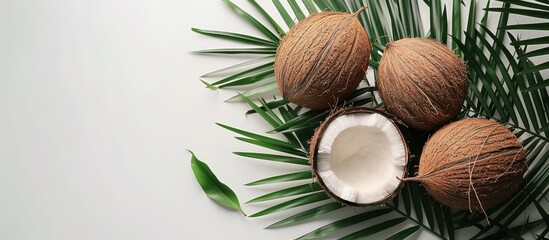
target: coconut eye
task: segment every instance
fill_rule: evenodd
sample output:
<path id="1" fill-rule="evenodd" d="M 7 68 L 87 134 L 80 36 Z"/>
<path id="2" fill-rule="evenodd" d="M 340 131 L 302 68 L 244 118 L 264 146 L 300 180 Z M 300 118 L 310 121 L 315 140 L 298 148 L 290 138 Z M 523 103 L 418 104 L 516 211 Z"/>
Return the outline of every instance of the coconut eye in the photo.
<path id="1" fill-rule="evenodd" d="M 337 200 L 347 204 L 364 206 L 382 204 L 389 200 L 394 196 L 401 186 L 400 178 L 405 177 L 408 154 L 404 138 L 395 124 L 380 112 L 373 111 L 366 108 L 347 108 L 339 111 L 330 116 L 316 132 L 311 145 L 311 159 L 315 175 L 328 194 Z"/>
<path id="2" fill-rule="evenodd" d="M 338 103 L 348 98 L 357 87 L 366 74 L 371 48 L 368 35 L 356 17 L 363 10 L 359 10 L 356 14 L 329 12 L 324 12 L 311 15 L 290 29 L 279 45 L 276 55 L 274 68 L 276 81 L 283 98 L 297 105 L 313 109 L 324 109 L 333 107 Z"/>

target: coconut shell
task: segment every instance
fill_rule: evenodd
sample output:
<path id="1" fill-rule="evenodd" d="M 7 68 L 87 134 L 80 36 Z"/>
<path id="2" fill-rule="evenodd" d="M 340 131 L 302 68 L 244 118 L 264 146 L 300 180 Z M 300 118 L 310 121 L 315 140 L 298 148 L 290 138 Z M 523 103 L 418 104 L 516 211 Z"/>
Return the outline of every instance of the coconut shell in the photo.
<path id="1" fill-rule="evenodd" d="M 437 131 L 426 143 L 420 159 L 419 173 L 416 178 L 426 189 L 431 196 L 440 202 L 456 209 L 483 210 L 493 207 L 500 203 L 516 192 L 521 187 L 523 180 L 523 175 L 527 170 L 526 154 L 521 143 L 512 132 L 502 125 L 494 121 L 476 118 L 469 118 L 452 123 Z"/>
<path id="2" fill-rule="evenodd" d="M 406 38 L 387 44 L 380 62 L 376 82 L 380 95 L 383 100 L 388 111 L 394 114 L 410 127 L 422 130 L 433 130 L 443 125 L 456 117 L 460 111 L 467 93 L 468 83 L 466 65 L 460 58 L 445 45 L 433 40 L 421 38 Z"/>
<path id="3" fill-rule="evenodd" d="M 332 121 L 341 116 L 351 114 L 369 113 L 373 114 L 376 113 L 384 116 L 398 128 L 401 138 L 403 141 L 405 152 L 405 159 L 408 160 L 409 156 L 408 148 L 405 139 L 400 130 L 401 125 L 394 121 L 392 117 L 384 112 L 364 107 L 350 107 L 340 109 L 334 112 L 324 120 L 322 124 L 316 130 L 311 141 L 310 150 L 309 161 L 312 167 L 313 174 L 323 189 L 330 197 L 339 202 L 346 205 L 363 207 L 370 206 L 382 205 L 394 198 L 403 186 L 405 182 L 401 182 L 394 192 L 383 199 L 379 201 L 368 204 L 360 204 L 353 202 L 351 202 L 341 198 L 332 192 L 326 185 L 323 180 L 319 175 L 318 167 L 316 159 L 320 142 L 324 133 Z M 408 164 L 407 160 L 404 167 L 403 175 L 400 178 L 405 178 L 407 174 Z"/>
<path id="4" fill-rule="evenodd" d="M 354 14 L 334 12 L 324 12 L 313 14 L 292 27 L 281 42 L 277 50 L 274 67 L 276 81 L 283 98 L 297 105 L 313 109 L 324 109 L 332 107 L 348 98 L 357 87 L 366 74 L 371 48 L 368 35 L 356 17 L 360 11 Z"/>

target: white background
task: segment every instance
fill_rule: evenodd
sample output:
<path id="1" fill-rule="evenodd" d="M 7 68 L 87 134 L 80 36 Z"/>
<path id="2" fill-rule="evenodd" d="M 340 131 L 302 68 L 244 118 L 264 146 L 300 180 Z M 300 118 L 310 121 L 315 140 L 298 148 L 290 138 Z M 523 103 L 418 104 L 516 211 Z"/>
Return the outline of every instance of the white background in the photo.
<path id="1" fill-rule="evenodd" d="M 233 134 L 216 126 L 215 121 L 257 132 L 267 131 L 269 127 L 255 116 L 244 116 L 245 104 L 222 102 L 234 92 L 209 90 L 197 79 L 201 74 L 244 60 L 240 58 L 201 56 L 189 53 L 194 50 L 235 46 L 233 43 L 211 39 L 191 32 L 192 27 L 249 33 L 260 36 L 249 25 L 234 14 L 220 1 L 166 0 L 162 1 L 120 0 L 76 1 L 72 0 L 0 0 L 0 239 L 291 239 L 344 215 L 330 214 L 317 222 L 276 230 L 261 229 L 292 212 L 256 219 L 248 219 L 217 205 L 206 197 L 195 180 L 190 167 L 190 156 L 185 149 L 191 149 L 212 168 L 219 178 L 233 188 L 243 202 L 281 186 L 252 188 L 243 186 L 247 182 L 304 168 L 255 161 L 234 156 L 231 151 L 255 151 L 259 149 L 234 140 Z M 270 204 L 244 205 L 245 212 L 252 213 Z M 260 0 L 270 13 L 276 13 L 269 1 Z M 251 10 L 246 0 L 234 0 L 238 5 Z"/>

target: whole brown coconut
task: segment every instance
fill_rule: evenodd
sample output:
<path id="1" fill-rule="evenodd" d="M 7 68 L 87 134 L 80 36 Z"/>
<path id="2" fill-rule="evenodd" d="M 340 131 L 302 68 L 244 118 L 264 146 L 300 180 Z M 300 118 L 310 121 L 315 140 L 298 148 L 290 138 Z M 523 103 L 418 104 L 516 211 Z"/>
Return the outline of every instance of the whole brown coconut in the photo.
<path id="1" fill-rule="evenodd" d="M 276 81 L 283 98 L 297 105 L 313 109 L 323 109 L 335 106 L 338 102 L 347 99 L 356 88 L 365 75 L 367 69 L 371 47 L 368 35 L 356 17 L 364 8 L 353 14 L 334 12 L 323 12 L 311 15 L 294 26 L 290 30 L 281 42 L 277 50 L 274 67 Z"/>
<path id="2" fill-rule="evenodd" d="M 429 139 L 425 145 L 420 159 L 419 172 L 418 176 L 411 179 L 421 182 L 431 196 L 440 202 L 456 209 L 479 210 L 483 211 L 500 203 L 517 191 L 522 185 L 523 175 L 527 170 L 526 155 L 520 142 L 511 131 L 504 126 L 494 121 L 475 118 L 469 118 L 452 123 L 439 130 Z"/>
<path id="3" fill-rule="evenodd" d="M 387 44 L 379 65 L 376 85 L 388 111 L 394 114 L 410 127 L 422 130 L 433 130 L 448 122 L 459 114 L 462 105 L 466 96 L 468 83 L 466 66 L 464 62 L 446 46 L 436 41 L 422 38 L 406 38 Z"/>

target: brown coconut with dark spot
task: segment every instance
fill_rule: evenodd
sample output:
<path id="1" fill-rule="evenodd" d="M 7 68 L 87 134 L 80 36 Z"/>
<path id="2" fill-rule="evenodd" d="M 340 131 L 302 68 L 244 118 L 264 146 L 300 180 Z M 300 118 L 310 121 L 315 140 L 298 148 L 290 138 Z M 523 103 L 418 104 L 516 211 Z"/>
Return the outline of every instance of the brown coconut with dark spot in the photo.
<path id="1" fill-rule="evenodd" d="M 292 27 L 281 42 L 277 50 L 274 67 L 276 81 L 283 98 L 297 105 L 313 109 L 324 109 L 333 107 L 338 103 L 347 99 L 358 86 L 360 82 L 364 77 L 367 69 L 371 48 L 368 35 L 356 17 L 364 8 L 353 14 L 336 12 L 324 12 L 313 14 Z"/>
<path id="2" fill-rule="evenodd" d="M 431 196 L 440 202 L 451 207 L 458 209 L 482 211 L 491 208 L 504 201 L 518 190 L 522 186 L 524 174 L 527 170 L 526 154 L 521 143 L 512 132 L 502 125 L 494 121 L 476 118 L 470 118 L 454 122 L 437 131 L 425 144 L 420 160 L 418 176 L 410 179 L 421 182 Z"/>
<path id="3" fill-rule="evenodd" d="M 405 177 L 407 172 L 408 154 L 407 144 L 396 122 L 383 112 L 362 107 L 352 107 L 338 110 L 331 114 L 316 131 L 311 142 L 310 155 L 310 161 L 314 175 L 327 194 L 339 202 L 354 206 L 364 206 L 381 205 L 392 199 L 404 184 L 400 179 Z"/>
<path id="4" fill-rule="evenodd" d="M 467 93 L 468 83 L 466 65 L 460 58 L 445 45 L 434 40 L 419 38 L 406 38 L 387 44 L 378 68 L 378 73 L 376 81 L 380 95 L 383 100 L 388 111 L 395 115 L 410 127 L 421 130 L 433 130 L 438 128 L 456 117 L 460 111 Z"/>

